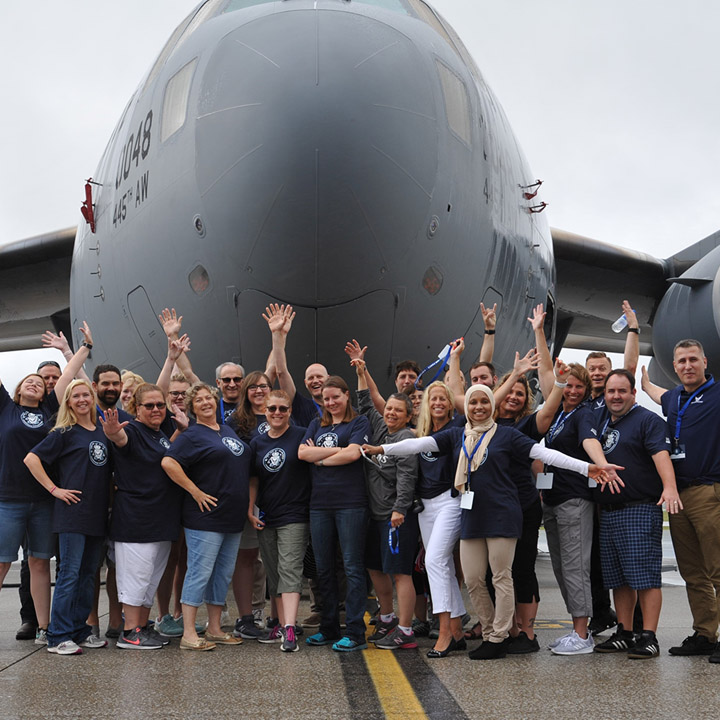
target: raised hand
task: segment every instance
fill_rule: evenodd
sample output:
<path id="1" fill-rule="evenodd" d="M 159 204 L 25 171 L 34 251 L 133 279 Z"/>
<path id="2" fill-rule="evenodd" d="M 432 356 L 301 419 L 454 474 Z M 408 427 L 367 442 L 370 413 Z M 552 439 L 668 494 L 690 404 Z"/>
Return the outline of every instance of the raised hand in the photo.
<path id="1" fill-rule="evenodd" d="M 486 331 L 487 330 L 494 330 L 496 326 L 496 319 L 497 303 L 494 303 L 492 308 L 486 308 L 481 302 L 480 307 Z"/>
<path id="2" fill-rule="evenodd" d="M 173 339 L 177 338 L 182 326 L 182 316 L 178 317 L 174 308 L 171 309 L 165 308 L 158 317 L 162 325 L 164 332 L 169 339 Z"/>
<path id="3" fill-rule="evenodd" d="M 65 355 L 66 353 L 71 352 L 69 344 L 61 330 L 58 336 L 51 331 L 45 331 L 42 336 L 42 343 L 43 347 L 52 348 L 59 350 Z"/>
<path id="4" fill-rule="evenodd" d="M 461 337 L 451 343 L 451 350 L 450 357 L 461 356 L 464 351 L 465 347 L 464 338 Z"/>
<path id="5" fill-rule="evenodd" d="M 364 360 L 360 358 L 352 359 L 350 364 L 355 367 L 356 373 L 358 377 L 364 377 L 366 370 L 366 364 Z"/>
<path id="6" fill-rule="evenodd" d="M 91 345 L 93 344 L 92 335 L 89 326 L 86 321 L 83 321 L 82 325 L 79 329 L 82 335 L 85 342 Z"/>
<path id="7" fill-rule="evenodd" d="M 534 331 L 542 329 L 545 320 L 546 314 L 544 311 L 543 305 L 544 304 L 540 303 L 533 309 L 533 313 L 532 317 L 527 318 L 531 325 Z"/>
<path id="8" fill-rule="evenodd" d="M 570 370 L 569 366 L 563 362 L 560 358 L 556 358 L 555 362 L 554 371 L 555 378 L 558 383 L 566 383 Z"/>
<path id="9" fill-rule="evenodd" d="M 176 362 L 183 353 L 189 352 L 191 343 L 187 334 L 184 335 L 176 339 L 172 339 L 168 338 L 168 357 L 172 362 Z"/>
<path id="10" fill-rule="evenodd" d="M 367 346 L 361 347 L 357 340 L 353 338 L 353 340 L 347 342 L 345 348 L 345 352 L 350 358 L 351 362 L 356 359 L 364 360 L 365 353 L 367 349 Z"/>
<path id="11" fill-rule="evenodd" d="M 535 348 L 531 348 L 521 359 L 518 352 L 515 353 L 514 372 L 519 375 L 522 375 L 533 370 L 535 370 L 539 367 L 540 357 Z"/>
<path id="12" fill-rule="evenodd" d="M 623 300 L 622 306 L 622 310 L 627 322 L 629 328 L 639 328 L 639 323 L 636 314 L 627 300 Z"/>
<path id="13" fill-rule="evenodd" d="M 129 423 L 129 421 L 119 423 L 118 412 L 116 408 L 110 408 L 105 411 L 105 418 L 103 419 L 102 415 L 99 415 L 99 419 L 105 434 L 111 441 L 113 437 L 118 435 Z"/>
<path id="14" fill-rule="evenodd" d="M 266 321 L 271 332 L 272 333 L 278 332 L 282 334 L 287 335 L 290 331 L 295 314 L 291 305 L 280 305 L 276 303 L 271 303 L 266 308 L 262 316 Z"/>
<path id="15" fill-rule="evenodd" d="M 186 430 L 189 425 L 189 419 L 183 410 L 181 410 L 177 404 L 172 404 L 171 408 L 173 415 L 173 419 L 176 425 L 178 430 L 182 432 Z"/>

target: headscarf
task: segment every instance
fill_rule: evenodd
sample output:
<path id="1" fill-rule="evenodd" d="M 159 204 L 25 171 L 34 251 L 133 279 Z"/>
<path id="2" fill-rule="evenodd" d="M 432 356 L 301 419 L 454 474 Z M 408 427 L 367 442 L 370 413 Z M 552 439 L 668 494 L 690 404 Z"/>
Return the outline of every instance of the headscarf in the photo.
<path id="1" fill-rule="evenodd" d="M 468 456 L 461 449 L 456 470 L 454 487 L 463 492 L 468 479 L 468 461 L 467 457 L 472 455 L 474 449 L 480 438 L 485 434 L 481 444 L 472 458 L 471 471 L 476 471 L 479 467 L 484 456 L 487 448 L 497 429 L 497 425 L 493 419 L 495 408 L 495 403 L 493 391 L 485 385 L 475 384 L 466 390 L 464 408 L 467 420 L 464 433 L 464 443 Z M 488 418 L 481 423 L 473 423 L 468 412 L 468 404 L 472 395 L 481 391 L 487 395 L 491 403 L 491 408 Z"/>

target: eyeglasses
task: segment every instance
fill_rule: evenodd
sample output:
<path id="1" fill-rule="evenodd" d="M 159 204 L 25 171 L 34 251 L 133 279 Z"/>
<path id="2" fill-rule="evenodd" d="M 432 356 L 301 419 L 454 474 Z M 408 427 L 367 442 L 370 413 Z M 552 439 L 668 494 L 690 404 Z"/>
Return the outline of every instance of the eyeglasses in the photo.
<path id="1" fill-rule="evenodd" d="M 166 402 L 157 402 L 155 403 L 140 403 L 139 406 L 144 408 L 148 410 L 152 410 L 156 408 L 161 409 L 166 408 Z"/>
<path id="2" fill-rule="evenodd" d="M 272 405 L 274 406 L 269 406 L 266 408 L 268 412 L 274 413 L 277 412 L 286 413 L 291 409 L 287 406 L 282 405 L 278 406 Z"/>
<path id="3" fill-rule="evenodd" d="M 168 394 L 176 398 L 186 396 L 186 391 L 169 391 L 169 393 Z"/>
<path id="4" fill-rule="evenodd" d="M 270 385 L 265 383 L 263 384 L 257 384 L 249 385 L 247 389 L 250 390 L 256 390 L 261 389 L 263 390 L 270 389 Z"/>
<path id="5" fill-rule="evenodd" d="M 222 384 L 228 384 L 232 383 L 239 384 L 242 382 L 243 378 L 241 377 L 224 377 L 219 379 L 224 383 Z"/>

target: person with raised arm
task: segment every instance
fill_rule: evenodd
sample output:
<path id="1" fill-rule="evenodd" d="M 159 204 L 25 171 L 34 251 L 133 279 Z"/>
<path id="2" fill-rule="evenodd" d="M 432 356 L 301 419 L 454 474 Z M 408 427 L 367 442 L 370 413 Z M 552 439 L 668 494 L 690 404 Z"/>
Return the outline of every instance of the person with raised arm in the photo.
<path id="1" fill-rule="evenodd" d="M 482 627 L 483 643 L 469 654 L 470 658 L 486 660 L 505 657 L 514 613 L 514 596 L 511 570 L 516 542 L 521 533 L 522 515 L 517 486 L 512 477 L 512 467 L 515 460 L 529 457 L 572 469 L 603 480 L 607 472 L 613 479 L 615 467 L 604 462 L 599 467 L 543 447 L 513 428 L 497 424 L 493 419 L 495 405 L 492 391 L 482 384 L 467 389 L 465 406 L 467 422 L 464 428 L 450 428 L 428 437 L 421 437 L 383 446 L 362 446 L 367 454 L 403 455 L 437 451 L 456 460 L 454 487 L 462 492 L 461 540 L 460 545 L 461 561 L 468 589 Z M 496 598 L 494 606 L 489 594 L 485 578 L 490 566 Z"/>
<path id="2" fill-rule="evenodd" d="M 112 466 L 109 449 L 98 421 L 93 390 L 87 380 L 74 380 L 66 388 L 53 430 L 25 456 L 24 463 L 41 486 L 50 496 L 55 497 L 52 527 L 53 532 L 57 533 L 61 560 L 53 597 L 51 618 L 47 633 L 48 652 L 64 655 L 81 654 L 83 648 L 101 648 L 107 646 L 107 641 L 95 636 L 87 622 L 94 601 L 95 575 L 104 545 L 112 475 Z M 54 478 L 50 478 L 46 469 L 52 466 Z"/>
<path id="3" fill-rule="evenodd" d="M 35 480 L 23 463 L 26 454 L 45 437 L 51 428 L 50 419 L 59 410 L 58 397 L 62 398 L 68 386 L 87 358 L 92 348 L 92 335 L 86 322 L 80 328 L 84 341 L 64 369 L 53 390 L 48 395 L 43 378 L 37 373 L 28 374 L 18 383 L 12 398 L 0 380 L 0 588 L 26 537 L 28 542 L 28 561 L 31 578 L 31 591 L 38 621 L 35 643 L 46 645 L 50 606 L 50 558 L 54 553 L 54 538 L 51 530 L 52 498 Z"/>

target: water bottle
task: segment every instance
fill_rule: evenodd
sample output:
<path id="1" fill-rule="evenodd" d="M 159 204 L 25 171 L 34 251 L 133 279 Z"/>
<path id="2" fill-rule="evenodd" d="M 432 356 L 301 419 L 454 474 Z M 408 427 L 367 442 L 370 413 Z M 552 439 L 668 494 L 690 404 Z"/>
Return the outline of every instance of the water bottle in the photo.
<path id="1" fill-rule="evenodd" d="M 627 325 L 627 319 L 623 313 L 616 321 L 612 323 L 612 330 L 616 333 L 620 333 Z"/>

